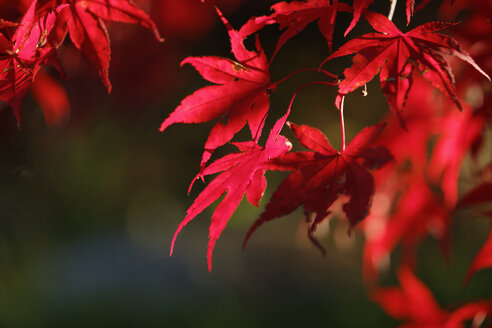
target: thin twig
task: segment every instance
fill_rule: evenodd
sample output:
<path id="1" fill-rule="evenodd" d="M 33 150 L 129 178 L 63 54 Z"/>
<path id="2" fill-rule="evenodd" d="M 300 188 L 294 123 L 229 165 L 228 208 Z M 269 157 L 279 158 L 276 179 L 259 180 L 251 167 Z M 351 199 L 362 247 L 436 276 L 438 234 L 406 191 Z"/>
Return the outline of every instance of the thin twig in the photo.
<path id="1" fill-rule="evenodd" d="M 390 21 L 391 19 L 392 21 L 393 17 L 395 10 L 397 2 L 397 0 L 390 0 L 391 6 L 390 5 L 390 10 L 388 16 L 387 16 Z"/>
<path id="2" fill-rule="evenodd" d="M 342 98 L 340 106 L 340 111 L 339 109 L 340 114 L 340 118 L 341 134 L 342 144 L 341 148 L 341 152 L 344 152 L 346 146 L 345 133 L 344 114 L 344 100 L 345 96 L 342 96 Z"/>

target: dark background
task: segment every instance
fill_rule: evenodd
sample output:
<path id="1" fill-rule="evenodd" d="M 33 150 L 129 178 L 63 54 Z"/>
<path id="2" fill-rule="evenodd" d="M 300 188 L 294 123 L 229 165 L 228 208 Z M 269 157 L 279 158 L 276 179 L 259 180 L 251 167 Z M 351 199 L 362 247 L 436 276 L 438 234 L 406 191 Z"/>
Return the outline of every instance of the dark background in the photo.
<path id="1" fill-rule="evenodd" d="M 170 241 L 187 208 L 204 186 L 198 183 L 190 195 L 186 194 L 188 185 L 198 168 L 203 145 L 212 123 L 196 125 L 174 125 L 161 134 L 158 130 L 160 124 L 186 95 L 207 84 L 190 66 L 179 68 L 179 62 L 187 56 L 214 55 L 231 57 L 227 34 L 212 9 L 196 1 L 170 1 L 140 1 L 158 24 L 166 43 L 157 43 L 149 32 L 138 26 L 110 24 L 113 51 L 110 73 L 114 93 L 107 95 L 94 67 L 78 55 L 68 40 L 61 50 L 69 79 L 64 82 L 72 107 L 70 121 L 59 127 L 47 127 L 37 103 L 28 96 L 22 106 L 23 122 L 18 130 L 10 108 L 2 106 L 0 117 L 0 327 L 274 327 L 278 326 L 373 327 L 393 327 L 397 324 L 368 299 L 361 272 L 362 235 L 356 231 L 350 239 L 344 220 L 335 219 L 321 228 L 320 240 L 328 250 L 324 257 L 307 241 L 300 211 L 263 226 L 252 238 L 246 251 L 241 251 L 241 243 L 250 224 L 256 219 L 284 174 L 268 173 L 269 188 L 258 210 L 244 201 L 229 223 L 215 247 L 212 274 L 207 271 L 206 254 L 209 220 L 215 205 L 203 212 L 180 233 L 172 259 L 168 257 Z M 442 257 L 436 242 L 429 238 L 419 250 L 419 277 L 430 286 L 440 304 L 452 309 L 462 302 L 490 296 L 490 272 L 479 272 L 468 287 L 462 287 L 462 279 L 473 256 L 486 239 L 487 231 L 482 221 L 456 217 L 452 257 L 447 263 Z M 333 105 L 336 90 L 321 86 L 314 86 L 301 92 L 296 100 L 290 121 L 314 125 L 326 133 L 335 147 L 340 145 L 338 114 Z M 313 23 L 303 32 L 286 44 L 272 65 L 272 80 L 280 79 L 294 70 L 307 67 L 316 68 L 328 54 L 327 45 Z M 377 84 L 370 83 L 368 97 L 352 96 L 346 101 L 348 140 L 362 128 L 382 120 L 388 110 Z M 293 92 L 302 84 L 321 77 L 313 73 L 302 73 L 283 86 L 271 97 L 272 111 L 269 124 L 284 113 Z M 234 26 L 239 27 L 249 16 L 267 14 L 269 2 L 248 0 L 248 5 L 230 4 L 224 10 Z M 260 35 L 267 54 L 272 54 L 278 33 L 275 25 Z M 351 18 L 349 14 L 340 14 L 334 41 L 335 50 L 343 41 L 343 32 Z M 390 270 L 381 273 L 382 284 L 396 284 L 393 270 L 398 258 L 398 249 L 392 258 Z M 341 59 L 326 69 L 340 74 L 350 60 Z M 436 6 L 431 4 L 427 11 L 416 15 L 415 24 L 432 16 Z M 401 3 L 395 15 L 398 26 L 404 28 Z M 368 30 L 363 21 L 349 36 L 356 36 Z M 385 14 L 387 7 L 372 8 Z"/>

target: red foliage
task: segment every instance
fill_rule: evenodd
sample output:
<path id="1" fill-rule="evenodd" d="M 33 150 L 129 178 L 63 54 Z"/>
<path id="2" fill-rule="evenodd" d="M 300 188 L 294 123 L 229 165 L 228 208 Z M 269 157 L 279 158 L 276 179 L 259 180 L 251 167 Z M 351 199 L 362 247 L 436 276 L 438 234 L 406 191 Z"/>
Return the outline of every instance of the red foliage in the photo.
<path id="1" fill-rule="evenodd" d="M 64 88 L 62 86 L 57 80 L 50 76 L 45 71 L 40 71 L 35 78 L 31 91 L 33 96 L 37 101 L 42 109 L 46 124 L 50 126 L 61 126 L 69 120 L 70 112 L 70 107 L 69 100 Z"/>
<path id="2" fill-rule="evenodd" d="M 332 4 L 330 0 L 320 0 L 318 1 L 310 1 L 306 2 L 302 1 L 280 2 L 272 6 L 271 10 L 275 12 L 272 15 L 255 18 L 244 26 L 250 28 L 248 24 L 254 23 L 257 27 L 247 32 L 251 32 L 262 28 L 266 25 L 278 23 L 281 30 L 285 30 L 279 38 L 272 59 L 280 49 L 288 40 L 296 35 L 304 29 L 310 22 L 318 21 L 318 28 L 325 38 L 331 52 L 333 32 L 336 20 L 336 15 L 338 11 L 350 11 L 350 7 L 346 4 L 335 1 Z"/>
<path id="3" fill-rule="evenodd" d="M 258 206 L 266 187 L 265 170 L 276 170 L 290 172 L 274 193 L 265 210 L 249 230 L 245 241 L 263 223 L 290 213 L 302 205 L 307 221 L 315 214 L 307 233 L 315 245 L 322 248 L 314 235 L 317 225 L 331 215 L 338 215 L 333 204 L 338 198 L 345 202 L 342 209 L 352 231 L 360 226 L 366 237 L 363 260 L 364 279 L 373 283 L 378 275 L 381 261 L 401 244 L 403 252 L 403 264 L 398 271 L 399 287 L 386 288 L 374 287 L 371 296 L 389 315 L 406 322 L 403 327 L 462 327 L 465 321 L 472 320 L 475 328 L 492 312 L 490 301 L 469 302 L 453 310 L 441 309 L 430 290 L 412 273 L 418 262 L 416 251 L 421 241 L 430 236 L 438 240 L 446 256 L 450 251 L 450 233 L 454 214 L 462 208 L 483 206 L 492 203 L 491 164 L 478 161 L 480 153 L 488 153 L 485 131 L 492 122 L 492 95 L 489 75 L 492 68 L 491 1 L 444 1 L 439 13 L 451 21 L 464 10 L 468 11 L 464 24 L 430 21 L 403 33 L 393 22 L 391 17 L 367 10 L 373 0 L 353 0 L 351 5 L 338 0 L 279 1 L 271 7 L 273 14 L 250 18 L 240 29 L 234 29 L 221 12 L 215 8 L 227 30 L 234 59 L 212 56 L 188 57 L 181 62 L 192 65 L 204 79 L 214 84 L 200 89 L 183 99 L 160 127 L 161 132 L 177 122 L 193 124 L 216 121 L 207 139 L 197 178 L 217 174 L 194 201 L 174 235 L 171 252 L 180 229 L 224 195 L 213 214 L 209 232 L 208 265 L 211 271 L 214 245 L 245 194 L 251 204 Z M 156 25 L 147 13 L 128 0 L 35 0 L 31 1 L 0 1 L 0 12 L 7 20 L 0 20 L 0 98 L 13 108 L 15 116 L 20 123 L 20 103 L 30 89 L 41 106 L 48 126 L 61 124 L 69 118 L 69 100 L 60 84 L 40 68 L 47 65 L 63 72 L 56 55 L 67 34 L 77 49 L 95 65 L 107 91 L 111 91 L 109 72 L 111 52 L 106 22 L 120 22 L 140 25 L 152 31 L 157 40 L 162 41 Z M 275 123 L 264 145 L 260 147 L 260 139 L 270 108 L 270 96 L 280 84 L 298 72 L 292 72 L 285 78 L 271 83 L 270 64 L 285 43 L 306 28 L 309 23 L 316 22 L 331 51 L 334 32 L 339 26 L 336 19 L 339 12 L 351 12 L 353 17 L 348 27 L 342 26 L 345 38 L 363 16 L 374 31 L 345 41 L 320 64 L 338 57 L 354 54 L 351 67 L 345 67 L 343 79 L 318 68 L 331 81 L 311 81 L 298 89 L 314 84 L 337 86 L 336 106 L 340 112 L 342 147 L 340 152 L 333 148 L 323 132 L 313 127 L 288 123 L 299 143 L 310 151 L 291 151 L 291 143 L 280 132 L 291 112 L 292 100 L 285 115 Z M 385 121 L 364 129 L 346 146 L 343 110 L 344 97 L 371 81 L 377 74 L 389 107 L 397 116 L 389 115 Z M 177 26 L 171 33 L 183 33 L 193 39 L 195 29 L 200 28 L 196 36 L 210 28 L 214 22 L 199 19 L 201 10 L 213 10 L 209 3 L 165 0 L 153 5 L 160 11 L 161 26 Z M 469 153 L 478 173 L 476 185 L 459 200 L 458 185 L 462 164 Z M 464 281 L 469 281 L 477 271 L 492 267 L 492 229 L 488 239 L 472 261 Z M 278 23 L 281 31 L 272 55 L 268 58 L 261 45 L 259 35 L 266 26 Z M 239 151 L 225 156 L 207 165 L 215 150 L 231 141 L 247 123 L 250 140 L 232 143 Z M 405 4 L 406 23 L 429 2 L 408 0 Z M 248 50 L 243 41 L 255 33 L 255 50 Z M 489 209 L 478 212 L 492 218 Z M 437 33 L 445 28 L 452 35 Z M 431 86 L 442 92 L 435 94 Z M 239 1 L 229 3 L 233 8 Z"/>
<path id="4" fill-rule="evenodd" d="M 367 11 L 364 17 L 378 33 L 369 33 L 349 41 L 328 57 L 325 61 L 342 56 L 357 53 L 353 58 L 353 66 L 344 71 L 345 79 L 340 83 L 339 92 L 343 96 L 368 83 L 379 72 L 381 87 L 391 108 L 398 116 L 403 109 L 413 81 L 413 70 L 416 68 L 422 72 L 424 77 L 440 90 L 447 93 L 462 111 L 462 106 L 456 94 L 453 75 L 450 67 L 443 54 L 451 54 L 469 63 L 490 80 L 488 76 L 459 45 L 455 40 L 443 34 L 434 33 L 453 25 L 448 23 L 432 22 L 422 25 L 406 33 L 402 33 L 389 19 L 380 14 Z"/>
<path id="5" fill-rule="evenodd" d="M 386 148 L 382 147 L 369 148 L 370 144 L 374 141 L 386 125 L 383 123 L 367 128 L 360 132 L 341 153 L 334 149 L 321 131 L 306 125 L 298 126 L 290 122 L 289 125 L 301 144 L 312 151 L 308 152 L 293 152 L 282 156 L 275 160 L 276 169 L 289 170 L 294 170 L 280 185 L 267 206 L 265 211 L 250 229 L 246 237 L 245 243 L 254 231 L 263 223 L 288 214 L 303 204 L 306 217 L 310 218 L 310 213 L 317 213 L 308 232 L 312 239 L 318 224 L 328 216 L 330 207 L 343 193 L 351 199 L 343 205 L 343 210 L 352 227 L 367 216 L 374 191 L 374 179 L 367 169 L 377 169 L 393 158 Z"/>
<path id="6" fill-rule="evenodd" d="M 420 281 L 417 278 L 409 268 L 404 266 L 398 272 L 399 287 L 378 288 L 372 292 L 372 297 L 375 302 L 379 303 L 384 310 L 392 317 L 406 321 L 406 323 L 400 327 L 416 327 L 436 328 L 440 327 L 449 328 L 458 328 L 465 327 L 465 321 L 472 320 L 472 327 L 480 327 L 485 317 L 492 313 L 492 301 L 479 301 L 466 304 L 452 311 L 443 310 L 437 303 L 429 289 Z"/>
<path id="7" fill-rule="evenodd" d="M 182 102 L 161 125 L 160 130 L 164 131 L 169 125 L 176 123 L 200 123 L 209 121 L 224 116 L 224 122 L 219 121 L 213 128 L 206 142 L 201 164 L 202 168 L 208 161 L 214 150 L 228 142 L 248 122 L 252 138 L 259 137 L 269 106 L 269 94 L 275 89 L 271 84 L 267 59 L 257 37 L 256 42 L 257 51 L 248 51 L 243 44 L 243 38 L 240 32 L 236 31 L 219 12 L 223 21 L 227 28 L 231 42 L 232 51 L 237 61 L 233 61 L 227 58 L 211 57 L 190 57 L 184 60 L 181 64 L 192 64 L 205 79 L 219 85 L 202 88 L 186 98 Z"/>
<path id="8" fill-rule="evenodd" d="M 33 83 L 39 70 L 42 65 L 50 65 L 62 72 L 56 53 L 68 32 L 74 45 L 91 61 L 95 64 L 103 81 L 110 93 L 111 89 L 108 72 L 110 59 L 110 49 L 108 33 L 104 21 L 116 21 L 126 23 L 139 24 L 152 30 L 157 40 L 162 40 L 154 23 L 146 13 L 127 0 L 33 0 L 18 25 L 4 20 L 0 26 L 3 31 L 0 35 L 0 98 L 12 107 L 18 122 L 21 122 L 20 111 L 20 104 Z M 35 93 L 42 106 L 49 124 L 60 121 L 60 117 L 67 115 L 60 112 L 67 110 L 68 101 L 60 100 L 63 104 L 40 94 L 41 88 L 45 92 L 51 92 L 65 97 L 64 93 L 57 84 L 45 79 L 46 83 L 36 86 Z M 13 9 L 22 12 L 25 2 L 19 2 Z M 12 39 L 10 36 L 15 27 Z M 53 110 L 57 112 L 55 119 Z"/>
<path id="9" fill-rule="evenodd" d="M 58 16 L 60 11 L 64 9 L 67 5 L 62 5 L 52 10 L 46 11 L 45 15 L 39 16 L 36 12 L 37 1 L 33 1 L 20 23 L 16 28 L 15 33 L 10 41 L 4 34 L 0 34 L 1 53 L 0 68 L 2 72 L 2 76 L 0 80 L 0 98 L 11 106 L 18 121 L 20 122 L 20 115 L 19 111 L 21 101 L 29 89 L 35 76 L 42 64 L 46 64 L 51 62 L 55 62 L 54 51 L 59 44 L 56 33 L 60 23 Z M 11 24 L 4 25 L 5 29 L 11 28 Z"/>
<path id="10" fill-rule="evenodd" d="M 245 244 L 256 229 L 264 223 L 290 213 L 302 205 L 305 217 L 309 224 L 308 235 L 314 245 L 323 250 L 314 233 L 318 224 L 330 216 L 339 214 L 332 204 L 339 198 L 346 203 L 341 208 L 350 223 L 351 231 L 360 222 L 367 239 L 364 251 L 364 278 L 373 284 L 379 271 L 382 259 L 390 255 L 398 244 L 402 246 L 404 263 L 398 274 L 401 288 L 375 288 L 372 297 L 393 317 L 406 321 L 405 327 L 462 327 L 465 321 L 474 319 L 474 325 L 490 313 L 490 301 L 468 303 L 453 311 L 442 310 L 428 289 L 414 275 L 408 267 L 417 265 L 416 249 L 429 235 L 438 240 L 445 256 L 450 253 L 450 235 L 453 213 L 460 207 L 491 202 L 490 181 L 485 181 L 458 202 L 458 181 L 463 161 L 470 150 L 475 160 L 484 144 L 483 131 L 491 121 L 491 94 L 483 77 L 489 80 L 491 51 L 490 34 L 485 33 L 467 37 L 476 25 L 488 28 L 483 13 L 473 13 L 462 29 L 454 23 L 434 22 L 425 23 L 404 33 L 387 17 L 367 10 L 372 0 L 353 1 L 352 9 L 340 1 L 307 0 L 277 3 L 272 6 L 273 14 L 251 18 L 238 30 L 233 30 L 223 16 L 219 13 L 228 30 L 235 61 L 216 57 L 189 57 L 182 62 L 192 64 L 205 79 L 219 85 L 206 87 L 187 97 L 163 123 L 161 131 L 174 123 L 199 123 L 218 119 L 208 139 L 198 176 L 225 171 L 208 184 L 192 205 L 177 231 L 220 196 L 227 193 L 212 216 L 208 254 L 209 266 L 213 245 L 245 193 L 252 204 L 256 205 L 260 197 L 253 197 L 248 193 L 252 185 L 257 196 L 266 184 L 263 175 L 265 169 L 291 171 L 273 194 L 265 209 L 246 235 Z M 363 16 L 375 31 L 346 41 L 321 64 L 338 57 L 354 54 L 352 66 L 344 69 L 344 78 L 339 79 L 336 106 L 340 111 L 342 134 L 342 151 L 335 150 L 321 131 L 310 126 L 288 123 L 301 145 L 310 151 L 276 152 L 274 156 L 251 154 L 250 149 L 263 153 L 269 148 L 256 145 L 269 108 L 268 95 L 285 79 L 275 83 L 270 83 L 269 64 L 287 41 L 294 37 L 310 23 L 316 21 L 330 49 L 338 11 L 353 11 L 353 18 L 345 33 L 345 37 Z M 346 148 L 343 108 L 344 97 L 378 76 L 389 107 L 397 115 L 360 132 Z M 272 24 L 278 24 L 282 31 L 269 62 L 256 36 L 256 52 L 247 51 L 243 44 L 244 39 Z M 228 155 L 204 169 L 213 151 L 232 139 L 248 121 L 253 141 L 238 144 L 242 153 Z M 491 235 L 473 261 L 466 277 L 467 282 L 476 271 L 492 266 Z M 405 4 L 407 22 L 429 1 L 416 2 L 409 0 Z M 453 37 L 438 32 L 446 28 L 457 31 L 456 36 L 476 54 L 477 62 Z M 371 213 L 372 200 L 375 196 L 387 203 L 384 208 Z M 300 87 L 314 84 L 334 85 L 330 82 L 314 81 Z M 471 65 L 464 67 L 456 58 Z M 255 174 L 262 177 L 254 184 Z M 430 86 L 442 92 L 436 95 Z M 483 11 L 491 12 L 490 3 Z M 259 171 L 257 156 L 262 158 Z M 455 111 L 454 104 L 463 112 Z M 459 78 L 455 80 L 453 69 Z"/>
<path id="11" fill-rule="evenodd" d="M 208 265 L 210 271 L 212 266 L 212 252 L 216 241 L 245 194 L 252 205 L 258 206 L 258 202 L 262 198 L 266 185 L 264 174 L 267 169 L 276 168 L 269 160 L 279 157 L 291 149 L 292 145 L 284 136 L 279 135 L 289 113 L 289 112 L 275 124 L 264 147 L 258 145 L 257 140 L 233 143 L 240 152 L 227 155 L 211 164 L 201 172 L 200 177 L 224 171 L 208 184 L 206 188 L 202 191 L 188 210 L 187 215 L 178 228 L 173 238 L 171 249 L 172 254 L 174 243 L 179 232 L 185 225 L 221 196 L 227 194 L 213 213 L 209 235 L 208 254 Z"/>

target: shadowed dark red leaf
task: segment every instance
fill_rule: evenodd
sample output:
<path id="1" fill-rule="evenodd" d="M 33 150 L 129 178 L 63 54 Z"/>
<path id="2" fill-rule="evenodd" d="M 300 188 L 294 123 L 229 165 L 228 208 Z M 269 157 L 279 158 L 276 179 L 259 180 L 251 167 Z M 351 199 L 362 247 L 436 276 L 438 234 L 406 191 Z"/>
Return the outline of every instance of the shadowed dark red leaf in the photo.
<path id="1" fill-rule="evenodd" d="M 0 29 L 6 28 L 9 27 L 17 27 L 18 25 L 18 23 L 8 21 L 0 18 Z"/>
<path id="2" fill-rule="evenodd" d="M 305 213 L 317 213 L 311 227 L 311 233 L 315 230 L 317 225 L 327 216 L 329 208 L 343 193 L 351 199 L 343 205 L 343 209 L 352 227 L 364 218 L 368 213 L 374 189 L 374 182 L 371 174 L 357 161 L 364 161 L 367 155 L 373 166 L 378 167 L 392 159 L 388 151 L 381 147 L 377 148 L 382 158 L 378 160 L 367 151 L 369 146 L 381 132 L 386 123 L 381 123 L 363 130 L 357 135 L 342 153 L 335 151 L 322 132 L 306 125 L 298 126 L 290 122 L 291 128 L 301 144 L 312 151 L 289 153 L 278 158 L 274 162 L 278 169 L 294 171 L 283 181 L 273 195 L 265 210 L 247 233 L 244 243 L 245 244 L 256 229 L 264 223 L 288 214 L 303 204 Z"/>
<path id="3" fill-rule="evenodd" d="M 492 202 L 492 182 L 486 182 L 481 184 L 474 188 L 462 197 L 458 204 L 459 207 L 468 206 L 479 205 L 488 202 Z"/>

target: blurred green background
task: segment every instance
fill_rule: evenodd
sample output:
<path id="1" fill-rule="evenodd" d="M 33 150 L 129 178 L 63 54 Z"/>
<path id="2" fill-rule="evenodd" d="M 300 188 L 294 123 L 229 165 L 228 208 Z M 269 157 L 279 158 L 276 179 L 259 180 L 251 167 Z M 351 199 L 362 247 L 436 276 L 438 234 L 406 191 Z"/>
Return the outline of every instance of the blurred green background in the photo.
<path id="1" fill-rule="evenodd" d="M 349 239 L 344 221 L 334 220 L 322 228 L 321 242 L 328 248 L 324 257 L 306 240 L 301 211 L 263 226 L 252 238 L 245 252 L 241 251 L 242 240 L 250 224 L 256 219 L 284 174 L 268 174 L 269 187 L 259 209 L 243 202 L 215 246 L 212 274 L 207 271 L 206 250 L 209 220 L 214 206 L 195 219 L 179 235 L 173 257 L 168 257 L 170 241 L 187 208 L 204 186 L 198 182 L 190 195 L 186 194 L 188 185 L 198 169 L 202 148 L 212 124 L 172 126 L 163 133 L 158 132 L 159 125 L 184 97 L 206 84 L 191 67 L 179 68 L 179 62 L 187 56 L 211 55 L 228 56 L 230 49 L 225 31 L 212 10 L 206 9 L 200 15 L 215 23 L 200 35 L 173 32 L 160 25 L 167 42 L 159 45 L 146 30 L 135 26 L 111 25 L 113 56 L 110 74 L 114 87 L 113 94 L 107 95 L 92 66 L 80 58 L 67 69 L 71 79 L 64 82 L 72 105 L 71 120 L 64 127 L 46 127 L 40 110 L 31 98 L 27 97 L 21 110 L 24 121 L 18 130 L 10 108 L 1 107 L 0 116 L 0 327 L 289 327 L 296 326 L 353 327 L 393 327 L 398 325 L 368 299 L 361 273 L 362 236 L 357 232 Z M 465 212 L 456 222 L 451 260 L 446 264 L 435 241 L 427 240 L 420 249 L 419 277 L 430 286 L 440 304 L 455 306 L 464 301 L 489 297 L 491 289 L 490 271 L 480 272 L 465 289 L 461 282 L 473 255 L 487 238 L 486 220 L 469 220 Z M 334 147 L 340 144 L 338 114 L 332 105 L 336 90 L 314 85 L 298 95 L 290 121 L 311 124 L 325 131 Z M 277 80 L 298 68 L 315 67 L 329 54 L 326 44 L 314 24 L 287 43 L 272 65 L 272 79 Z M 351 97 L 346 101 L 348 140 L 363 127 L 378 122 L 388 110 L 377 84 L 369 84 L 369 98 Z M 289 81 L 272 96 L 272 122 L 285 112 L 290 96 L 299 85 L 320 77 L 313 73 L 304 73 Z M 229 10 L 230 21 L 238 28 L 250 16 L 268 13 L 268 3 L 255 4 Z M 273 52 L 277 28 L 272 26 L 260 37 L 268 55 Z M 342 59 L 327 69 L 340 74 L 347 62 Z M 396 284 L 393 272 L 382 273 L 383 284 Z M 343 40 L 343 27 L 335 33 L 335 49 Z M 350 15 L 341 13 L 339 23 L 345 27 L 350 20 Z M 357 36 L 367 28 L 363 22 L 352 34 Z M 74 51 L 69 43 L 62 51 Z"/>

